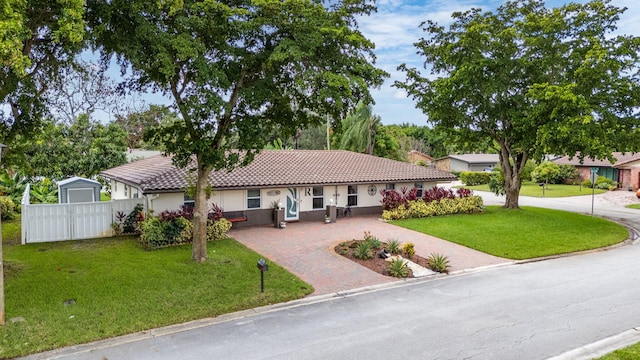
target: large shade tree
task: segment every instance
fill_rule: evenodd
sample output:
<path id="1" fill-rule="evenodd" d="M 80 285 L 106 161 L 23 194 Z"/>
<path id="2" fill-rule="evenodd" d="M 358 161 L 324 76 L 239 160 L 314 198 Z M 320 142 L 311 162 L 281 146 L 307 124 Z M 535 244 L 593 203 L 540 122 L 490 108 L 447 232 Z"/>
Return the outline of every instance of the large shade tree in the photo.
<path id="1" fill-rule="evenodd" d="M 209 175 L 213 169 L 230 169 L 250 162 L 257 150 L 264 147 L 273 128 L 278 126 L 284 136 L 292 136 L 296 129 L 323 122 L 327 113 L 334 119 L 341 119 L 359 100 L 370 101 L 369 87 L 381 84 L 386 74 L 373 66 L 373 44 L 357 30 L 356 16 L 367 15 L 375 8 L 363 0 L 322 1 L 316 0 L 223 0 L 170 0 L 158 1 L 136 0 L 87 0 L 88 20 L 95 36 L 95 44 L 102 49 L 105 62 L 114 54 L 124 69 L 131 68 L 128 86 L 139 89 L 150 87 L 171 96 L 180 118 L 149 133 L 154 140 L 162 142 L 167 153 L 173 154 L 174 164 L 193 170 L 196 180 L 194 221 L 193 260 L 203 261 L 207 258 L 206 243 L 207 195 L 210 188 Z"/>
<path id="2" fill-rule="evenodd" d="M 0 143 L 11 145 L 19 135 L 28 136 L 38 129 L 47 110 L 45 94 L 49 86 L 57 81 L 60 69 L 72 63 L 76 54 L 83 48 L 85 36 L 84 0 L 35 0 L 31 1 L 19 0 L 4 0 L 0 8 Z M 18 153 L 11 150 L 3 160 L 5 164 L 13 162 Z"/>
<path id="3" fill-rule="evenodd" d="M 565 154 L 596 158 L 611 157 L 612 151 L 640 150 L 638 132 L 638 108 L 640 97 L 637 66 L 640 47 L 640 38 L 615 34 L 616 24 L 624 10 L 610 5 L 608 1 L 594 1 L 583 4 L 570 4 L 549 10 L 541 0 L 507 2 L 494 12 L 483 12 L 478 9 L 453 13 L 453 21 L 447 28 L 429 20 L 422 25 L 426 36 L 414 44 L 431 70 L 431 76 L 424 77 L 419 70 L 402 65 L 407 77 L 405 81 L 395 83 L 410 94 L 436 127 L 461 142 L 479 142 L 491 139 L 499 150 L 501 166 L 504 176 L 507 208 L 517 208 L 522 176 L 528 159 L 541 159 L 546 154 Z"/>

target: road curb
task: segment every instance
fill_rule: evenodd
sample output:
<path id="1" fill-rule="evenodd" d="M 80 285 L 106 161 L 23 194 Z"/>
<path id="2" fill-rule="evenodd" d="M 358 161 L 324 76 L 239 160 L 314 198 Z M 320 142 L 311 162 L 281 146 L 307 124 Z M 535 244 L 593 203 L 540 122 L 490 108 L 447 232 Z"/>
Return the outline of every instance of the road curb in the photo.
<path id="1" fill-rule="evenodd" d="M 606 355 L 614 351 L 634 344 L 640 341 L 640 327 L 636 327 L 618 334 L 584 346 L 564 353 L 560 355 L 547 359 L 549 360 L 589 360 Z"/>

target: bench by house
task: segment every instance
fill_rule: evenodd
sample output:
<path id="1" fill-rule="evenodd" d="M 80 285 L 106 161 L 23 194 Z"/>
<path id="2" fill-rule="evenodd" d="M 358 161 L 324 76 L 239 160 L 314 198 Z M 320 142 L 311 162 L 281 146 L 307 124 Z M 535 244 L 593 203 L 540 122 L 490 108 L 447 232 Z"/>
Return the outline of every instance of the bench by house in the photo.
<path id="1" fill-rule="evenodd" d="M 223 217 L 232 223 L 237 222 L 247 221 L 247 219 L 246 215 L 244 211 L 230 211 L 228 212 L 223 212 Z"/>

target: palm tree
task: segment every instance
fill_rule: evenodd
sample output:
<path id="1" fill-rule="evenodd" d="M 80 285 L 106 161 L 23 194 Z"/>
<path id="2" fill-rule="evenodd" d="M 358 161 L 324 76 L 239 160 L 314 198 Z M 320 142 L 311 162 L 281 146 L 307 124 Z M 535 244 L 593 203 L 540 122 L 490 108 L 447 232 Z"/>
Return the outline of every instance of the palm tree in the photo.
<path id="1" fill-rule="evenodd" d="M 343 132 L 340 138 L 338 145 L 340 149 L 353 151 L 372 155 L 375 147 L 376 132 L 381 123 L 381 118 L 372 112 L 372 107 L 361 102 L 357 105 L 355 109 L 343 122 Z"/>

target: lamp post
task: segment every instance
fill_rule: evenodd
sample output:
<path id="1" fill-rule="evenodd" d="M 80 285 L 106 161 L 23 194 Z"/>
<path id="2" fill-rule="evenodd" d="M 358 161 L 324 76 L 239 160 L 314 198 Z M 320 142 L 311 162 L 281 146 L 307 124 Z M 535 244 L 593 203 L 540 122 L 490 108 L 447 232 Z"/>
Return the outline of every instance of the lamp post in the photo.
<path id="1" fill-rule="evenodd" d="M 2 234 L 1 213 L 0 216 L 0 326 L 5 326 L 5 318 L 4 283 L 3 263 L 2 244 Z M 6 151 L 8 149 L 6 145 L 0 143 L 0 165 L 2 162 L 2 157 Z"/>

